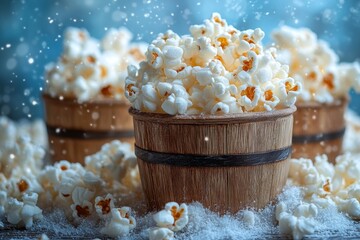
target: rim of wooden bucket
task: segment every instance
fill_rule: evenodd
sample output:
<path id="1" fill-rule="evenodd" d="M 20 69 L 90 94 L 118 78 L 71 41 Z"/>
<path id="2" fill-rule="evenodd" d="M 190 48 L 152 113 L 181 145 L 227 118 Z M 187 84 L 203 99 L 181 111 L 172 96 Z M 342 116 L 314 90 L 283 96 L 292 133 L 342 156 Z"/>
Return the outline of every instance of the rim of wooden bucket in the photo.
<path id="1" fill-rule="evenodd" d="M 129 109 L 129 113 L 137 120 L 143 120 L 152 122 L 156 122 L 176 124 L 220 124 L 246 122 L 255 122 L 260 121 L 273 120 L 291 115 L 296 111 L 296 107 L 294 106 L 289 107 L 272 111 L 256 112 L 236 113 L 232 114 L 218 115 L 205 114 L 183 115 L 173 115 L 158 113 L 142 112 L 138 110 L 131 107 Z"/>
<path id="2" fill-rule="evenodd" d="M 344 98 L 336 99 L 335 100 L 335 101 L 331 103 L 322 103 L 314 101 L 306 102 L 300 101 L 296 102 L 296 106 L 298 109 L 303 108 L 312 108 L 316 109 L 323 108 L 329 108 L 346 106 L 349 100 L 349 98 L 347 97 L 342 97 Z"/>
<path id="3" fill-rule="evenodd" d="M 130 106 L 130 104 L 128 101 L 124 100 L 108 99 L 90 100 L 91 101 L 78 102 L 76 98 L 72 97 L 71 98 L 67 97 L 66 99 L 64 96 L 63 100 L 60 100 L 59 97 L 53 97 L 49 94 L 44 92 L 42 95 L 43 99 L 49 101 L 54 101 L 63 103 L 65 105 L 107 105 L 126 106 Z"/>

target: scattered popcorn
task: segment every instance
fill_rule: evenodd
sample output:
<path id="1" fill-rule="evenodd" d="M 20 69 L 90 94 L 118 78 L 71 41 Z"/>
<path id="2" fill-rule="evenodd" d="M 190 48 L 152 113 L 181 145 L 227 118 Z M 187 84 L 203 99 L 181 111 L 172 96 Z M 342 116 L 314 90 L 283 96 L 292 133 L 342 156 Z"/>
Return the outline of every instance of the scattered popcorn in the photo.
<path id="1" fill-rule="evenodd" d="M 203 25 L 194 25 L 190 27 L 190 35 L 179 36 L 170 30 L 158 36 L 149 46 L 146 53 L 146 60 L 140 63 L 140 67 L 128 66 L 128 76 L 125 82 L 125 95 L 131 103 L 133 108 L 146 112 L 166 113 L 171 115 L 180 114 L 197 114 L 202 113 L 219 114 L 238 113 L 254 111 L 267 111 L 292 106 L 301 90 L 302 86 L 298 81 L 288 77 L 288 67 L 279 63 L 274 57 L 277 51 L 273 48 L 264 51 L 261 42 L 265 33 L 260 29 L 240 31 L 231 26 L 215 12 L 209 20 L 205 20 Z"/>
<path id="2" fill-rule="evenodd" d="M 33 224 L 33 220 L 41 219 L 43 217 L 42 212 L 42 210 L 38 207 L 36 206 L 38 199 L 38 194 L 34 193 L 30 193 L 32 194 L 25 194 L 23 197 L 23 201 L 24 205 L 22 210 L 21 213 L 22 218 L 26 228 L 31 228 Z"/>
<path id="3" fill-rule="evenodd" d="M 187 225 L 188 221 L 188 214 L 187 205 L 183 202 L 179 207 L 179 204 L 175 202 L 170 202 L 165 205 L 165 209 L 155 214 L 153 217 L 158 226 L 168 228 L 173 231 L 179 231 L 185 227 Z"/>
<path id="4" fill-rule="evenodd" d="M 248 210 L 246 210 L 242 212 L 243 214 L 243 218 L 242 218 L 246 225 L 249 226 L 254 226 L 255 222 L 255 216 L 253 212 Z"/>
<path id="5" fill-rule="evenodd" d="M 303 101 L 316 101 L 322 103 L 328 103 L 333 102 L 337 99 L 342 98 L 347 96 L 350 88 L 353 88 L 360 93 L 360 66 L 358 62 L 350 63 L 339 63 L 338 55 L 329 47 L 327 43 L 317 38 L 316 34 L 309 29 L 305 28 L 301 28 L 297 29 L 286 26 L 282 27 L 273 31 L 272 35 L 275 45 L 279 49 L 276 55 L 276 59 L 282 63 L 290 66 L 289 75 L 302 84 L 303 89 L 298 98 Z"/>
<path id="6" fill-rule="evenodd" d="M 58 62 L 48 64 L 45 68 L 46 92 L 53 97 L 75 98 L 80 102 L 96 99 L 110 99 L 124 100 L 124 84 L 126 75 L 126 68 L 129 64 L 136 65 L 145 58 L 146 45 L 142 43 L 130 43 L 132 36 L 130 32 L 125 28 L 115 29 L 110 29 L 100 43 L 95 39 L 93 39 L 85 29 L 69 28 L 65 31 L 64 47 L 64 51 Z"/>
<path id="7" fill-rule="evenodd" d="M 23 202 L 21 202 L 14 198 L 10 198 L 7 203 L 6 208 L 6 217 L 8 222 L 16 225 L 22 223 L 25 225 L 26 229 L 28 229 L 32 227 L 33 223 L 34 220 L 38 220 L 42 218 L 43 217 L 42 212 L 42 210 L 38 207 L 36 205 L 38 199 L 38 195 L 35 193 L 31 193 L 33 194 L 25 194 L 23 197 Z"/>
<path id="8" fill-rule="evenodd" d="M 108 236 L 112 237 L 116 237 L 123 236 L 127 234 L 133 229 L 136 227 L 136 222 L 134 218 L 130 215 L 130 208 L 128 207 L 123 207 L 119 208 L 115 208 L 111 210 L 111 220 L 107 223 L 105 227 L 101 229 L 101 233 Z"/>
<path id="9" fill-rule="evenodd" d="M 326 155 L 318 156 L 315 159 L 315 163 L 308 159 L 293 159 L 291 160 L 289 177 L 292 183 L 303 187 L 304 199 L 309 202 L 314 204 L 319 207 L 324 208 L 335 206 L 341 211 L 346 213 L 353 218 L 356 219 L 360 217 L 360 163 L 359 164 L 360 155 L 358 155 L 347 153 L 336 158 L 336 164 L 335 166 L 328 162 Z"/>
<path id="10" fill-rule="evenodd" d="M 174 232 L 167 228 L 160 228 L 156 227 L 149 230 L 149 240 L 170 240 L 174 239 Z"/>
<path id="11" fill-rule="evenodd" d="M 95 198 L 95 208 L 98 215 L 102 218 L 104 218 L 109 215 L 109 214 L 114 207 L 114 199 L 112 195 L 111 194 L 107 194 L 105 198 L 99 196 Z"/>
<path id="12" fill-rule="evenodd" d="M 94 192 L 90 191 L 87 189 L 80 187 L 75 187 L 75 188 L 72 192 L 71 196 L 72 196 L 73 203 L 71 206 L 71 210 L 72 208 L 73 212 L 72 216 L 77 220 L 82 219 L 88 217 L 92 214 L 93 209 L 93 205 L 90 201 L 93 196 L 94 196 Z"/>
<path id="13" fill-rule="evenodd" d="M 281 214 L 280 213 L 279 224 L 279 229 L 281 233 L 286 234 L 291 234 L 294 239 L 301 239 L 306 235 L 308 235 L 314 233 L 316 229 L 316 223 L 313 219 L 309 218 L 301 217 L 297 217 L 285 212 Z"/>

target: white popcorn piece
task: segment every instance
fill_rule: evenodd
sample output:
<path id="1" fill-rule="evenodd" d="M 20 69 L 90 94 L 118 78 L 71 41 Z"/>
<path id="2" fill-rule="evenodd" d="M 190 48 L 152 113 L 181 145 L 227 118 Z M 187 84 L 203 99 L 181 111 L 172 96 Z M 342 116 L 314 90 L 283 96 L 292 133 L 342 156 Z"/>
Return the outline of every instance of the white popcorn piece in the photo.
<path id="1" fill-rule="evenodd" d="M 352 198 L 344 200 L 339 200 L 338 206 L 341 211 L 348 214 L 351 218 L 356 219 L 360 219 L 360 205 L 359 201 L 355 198 Z"/>
<path id="2" fill-rule="evenodd" d="M 95 198 L 95 209 L 99 217 L 104 218 L 109 215 L 109 214 L 114 207 L 114 199 L 112 195 L 113 194 L 107 194 L 106 197 L 103 197 L 99 196 Z"/>
<path id="3" fill-rule="evenodd" d="M 294 239 L 301 239 L 306 235 L 313 234 L 316 230 L 316 222 L 311 218 L 306 218 L 302 216 L 301 217 L 297 217 L 285 212 L 280 214 L 279 221 L 279 229 L 281 233 L 286 234 L 291 234 Z"/>
<path id="4" fill-rule="evenodd" d="M 157 227 L 149 229 L 149 240 L 170 240 L 174 239 L 174 232 L 167 228 L 160 228 Z"/>
<path id="5" fill-rule="evenodd" d="M 6 213 L 7 211 L 6 217 L 7 221 L 12 224 L 16 224 L 15 225 L 20 223 L 22 219 L 21 215 L 21 211 L 24 205 L 24 203 L 19 201 L 18 200 L 14 198 L 10 198 L 7 203 Z"/>
<path id="6" fill-rule="evenodd" d="M 93 210 L 92 199 L 94 195 L 94 192 L 90 191 L 87 189 L 80 187 L 75 187 L 71 195 L 73 202 L 74 203 L 70 206 L 73 212 L 72 215 L 73 216 L 75 220 L 78 220 L 88 217 L 92 214 Z"/>
<path id="7" fill-rule="evenodd" d="M 153 216 L 153 218 L 157 224 L 157 226 L 162 227 L 168 228 L 173 231 L 179 231 L 185 227 L 187 225 L 188 221 L 188 214 L 187 205 L 183 202 L 179 207 L 179 204 L 175 202 L 170 202 L 165 205 L 165 209 L 157 213 Z"/>
<path id="8" fill-rule="evenodd" d="M 113 208 L 111 211 L 111 220 L 107 222 L 106 226 L 105 227 L 101 229 L 101 233 L 108 236 L 112 237 L 116 237 L 123 236 L 127 234 L 133 229 L 136 227 L 136 222 L 135 218 L 130 215 L 130 210 L 132 210 L 128 207 L 123 207 L 119 208 Z"/>
<path id="9" fill-rule="evenodd" d="M 240 31 L 229 25 L 218 13 L 214 13 L 210 19 L 205 20 L 203 25 L 194 25 L 190 27 L 190 35 L 179 36 L 172 32 L 159 35 L 148 48 L 146 61 L 140 63 L 140 68 L 128 67 L 128 76 L 125 82 L 125 95 L 131 103 L 133 108 L 146 112 L 166 113 L 170 115 L 183 114 L 229 114 L 256 111 L 270 111 L 290 106 L 294 104 L 302 86 L 298 81 L 288 77 L 289 66 L 283 65 L 274 58 L 276 52 L 274 47 L 264 51 L 261 42 L 265 33 L 259 29 Z M 182 86 L 181 90 L 175 91 L 175 86 Z"/>
<path id="10" fill-rule="evenodd" d="M 307 28 L 301 28 L 297 29 L 286 26 L 282 26 L 281 28 L 274 30 L 272 34 L 276 47 L 279 49 L 276 55 L 277 60 L 290 66 L 289 76 L 290 76 L 302 83 L 303 87 L 302 91 L 299 96 L 300 100 L 305 101 L 316 101 L 322 103 L 328 103 L 333 102 L 337 99 L 346 97 L 351 87 L 357 91 L 359 91 L 360 68 L 358 63 L 339 63 L 339 59 L 335 52 L 330 48 L 326 42 L 317 39 L 317 35 Z"/>
<path id="11" fill-rule="evenodd" d="M 25 194 L 23 197 L 23 202 L 24 204 L 22 209 L 21 212 L 22 221 L 24 222 L 26 229 L 28 229 L 32 227 L 34 219 L 35 220 L 37 220 L 43 218 L 42 211 L 39 207 L 36 206 L 38 199 L 38 194 L 34 193 L 31 194 Z"/>
<path id="12" fill-rule="evenodd" d="M 246 225 L 250 227 L 255 225 L 255 215 L 252 211 L 246 210 L 241 213 L 243 213 L 243 217 L 242 219 L 245 223 Z"/>

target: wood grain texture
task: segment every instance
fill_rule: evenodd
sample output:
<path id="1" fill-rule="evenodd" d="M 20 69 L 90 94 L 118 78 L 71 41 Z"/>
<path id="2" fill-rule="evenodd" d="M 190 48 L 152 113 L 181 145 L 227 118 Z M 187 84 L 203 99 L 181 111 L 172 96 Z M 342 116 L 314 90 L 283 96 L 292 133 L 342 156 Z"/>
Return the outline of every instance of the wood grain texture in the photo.
<path id="1" fill-rule="evenodd" d="M 126 131 L 133 130 L 133 123 L 131 115 L 128 112 L 129 105 L 123 101 L 105 100 L 79 103 L 74 99 L 68 99 L 60 100 L 57 98 L 53 98 L 46 94 L 43 95 L 46 116 L 45 118 L 46 124 L 52 127 L 85 131 L 119 131 L 124 130 Z M 115 138 L 87 139 L 65 138 L 60 136 L 49 136 L 49 145 L 52 161 L 57 161 L 65 159 L 70 161 L 83 163 L 85 156 L 92 154 L 100 150 L 101 146 L 106 143 L 116 139 L 134 144 L 134 138 Z"/>
<path id="2" fill-rule="evenodd" d="M 294 107 L 276 112 L 248 113 L 227 116 L 223 118 L 218 116 L 210 117 L 208 121 L 204 116 L 172 116 L 160 114 L 141 113 L 133 109 L 129 110 L 134 118 L 135 140 L 137 146 L 147 150 L 166 153 L 213 155 L 256 153 L 280 149 L 291 146 L 293 117 Z M 187 202 L 199 201 L 206 207 L 223 213 L 228 211 L 234 213 L 241 209 L 248 207 L 263 208 L 280 193 L 287 179 L 289 164 L 287 160 L 254 166 L 228 167 L 189 167 L 149 163 L 144 161 L 138 157 L 139 168 L 144 191 L 147 198 L 150 209 L 161 209 L 168 201 Z"/>
<path id="3" fill-rule="evenodd" d="M 341 99 L 331 104 L 309 103 L 297 103 L 297 110 L 294 114 L 294 123 L 293 136 L 302 136 L 336 132 L 340 131 L 345 128 L 345 122 L 344 115 L 348 101 L 347 99 Z M 293 152 L 292 157 L 295 158 L 305 157 L 314 160 L 315 156 L 321 154 L 328 154 L 329 160 L 330 162 L 335 163 L 335 159 L 342 151 L 342 144 L 343 136 L 336 139 L 326 141 L 310 142 L 301 144 L 301 143 L 293 144 Z"/>

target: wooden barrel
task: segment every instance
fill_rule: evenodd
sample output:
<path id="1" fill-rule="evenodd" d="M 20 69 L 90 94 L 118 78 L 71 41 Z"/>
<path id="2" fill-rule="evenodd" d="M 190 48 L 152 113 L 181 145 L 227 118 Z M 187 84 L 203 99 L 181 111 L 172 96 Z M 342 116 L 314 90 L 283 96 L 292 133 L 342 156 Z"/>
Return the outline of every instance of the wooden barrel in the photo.
<path id="1" fill-rule="evenodd" d="M 84 157 L 88 155 L 93 154 L 100 150 L 102 145 L 116 139 L 133 144 L 134 142 L 133 121 L 131 116 L 128 112 L 129 105 L 123 101 L 105 100 L 79 103 L 74 99 L 65 99 L 53 98 L 46 94 L 43 94 L 46 116 L 46 122 L 49 140 L 50 156 L 52 161 L 67 160 L 73 162 L 77 162 L 84 163 Z"/>
<path id="2" fill-rule="evenodd" d="M 342 99 L 330 104 L 323 104 L 314 102 L 308 103 L 297 103 L 297 110 L 294 114 L 293 146 L 292 157 L 296 158 L 300 158 L 300 157 L 313 159 L 320 154 L 327 154 L 330 162 L 335 163 L 335 159 L 342 151 L 342 143 L 345 130 L 345 124 L 344 113 L 348 103 L 347 99 Z"/>
<path id="3" fill-rule="evenodd" d="M 287 178 L 289 167 L 288 158 L 291 152 L 293 121 L 292 113 L 297 109 L 295 107 L 269 112 L 246 113 L 221 116 L 211 115 L 180 115 L 172 116 L 164 114 L 144 113 L 131 108 L 129 112 L 133 115 L 135 136 L 135 151 L 138 161 L 142 185 L 150 210 L 163 208 L 164 204 L 171 201 L 182 202 L 200 201 L 204 206 L 216 211 L 223 213 L 228 211 L 234 213 L 246 207 L 263 208 L 281 192 Z"/>

